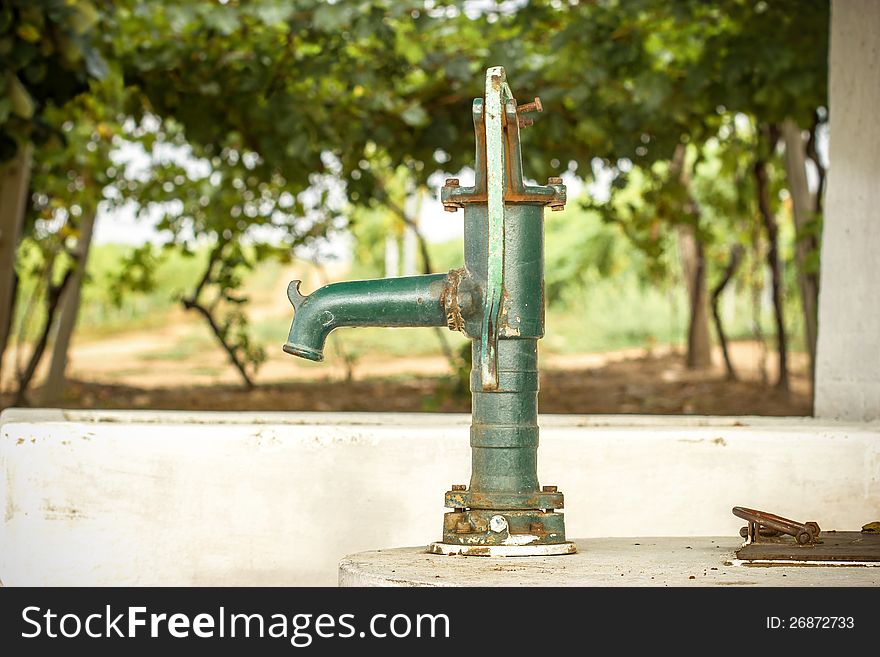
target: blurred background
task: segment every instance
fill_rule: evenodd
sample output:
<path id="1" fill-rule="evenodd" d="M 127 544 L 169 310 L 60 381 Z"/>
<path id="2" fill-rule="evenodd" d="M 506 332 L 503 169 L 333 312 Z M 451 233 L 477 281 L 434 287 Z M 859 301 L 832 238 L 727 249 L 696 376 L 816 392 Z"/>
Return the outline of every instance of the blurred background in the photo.
<path id="1" fill-rule="evenodd" d="M 545 109 L 523 133 L 524 173 L 534 182 L 561 175 L 570 193 L 566 210 L 546 215 L 546 338 L 541 341 L 542 413 L 811 414 L 820 241 L 827 158 L 828 2 L 784 0 L 474 1 L 152 0 L 5 0 L 0 15 L 0 405 L 99 408 L 469 411 L 467 343 L 462 334 L 430 329 L 340 329 L 329 336 L 326 362 L 314 364 L 281 352 L 293 313 L 285 293 L 289 279 L 301 278 L 305 294 L 330 281 L 446 271 L 463 263 L 461 214 L 443 213 L 437 191 L 449 175 L 471 185 L 475 150 L 470 102 L 482 94 L 486 67 L 503 64 L 521 104 L 539 95 Z"/>

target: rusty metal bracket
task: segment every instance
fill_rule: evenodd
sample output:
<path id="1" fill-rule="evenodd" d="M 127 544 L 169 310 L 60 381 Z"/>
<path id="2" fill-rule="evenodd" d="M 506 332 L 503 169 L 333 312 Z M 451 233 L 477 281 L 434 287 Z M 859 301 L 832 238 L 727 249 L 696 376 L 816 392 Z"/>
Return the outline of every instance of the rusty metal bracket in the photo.
<path id="1" fill-rule="evenodd" d="M 807 546 L 817 544 L 820 528 L 818 524 L 811 521 L 802 523 L 767 512 L 737 506 L 732 509 L 734 515 L 747 521 L 748 525 L 740 530 L 740 535 L 746 539 L 746 544 L 762 542 L 760 538 L 768 538 L 781 535 L 788 535 L 794 537 L 798 545 Z"/>

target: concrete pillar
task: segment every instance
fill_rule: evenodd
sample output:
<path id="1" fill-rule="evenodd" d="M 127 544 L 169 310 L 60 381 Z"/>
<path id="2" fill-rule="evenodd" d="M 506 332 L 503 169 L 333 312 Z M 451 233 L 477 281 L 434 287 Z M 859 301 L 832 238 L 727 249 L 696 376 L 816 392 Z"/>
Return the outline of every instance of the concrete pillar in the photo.
<path id="1" fill-rule="evenodd" d="M 821 259 L 821 281 L 815 395 L 815 414 L 820 417 L 859 420 L 880 419 L 880 122 L 876 116 L 880 103 L 880 3 L 875 0 L 834 0 L 832 7 L 830 59 L 830 134 L 829 171 Z"/>

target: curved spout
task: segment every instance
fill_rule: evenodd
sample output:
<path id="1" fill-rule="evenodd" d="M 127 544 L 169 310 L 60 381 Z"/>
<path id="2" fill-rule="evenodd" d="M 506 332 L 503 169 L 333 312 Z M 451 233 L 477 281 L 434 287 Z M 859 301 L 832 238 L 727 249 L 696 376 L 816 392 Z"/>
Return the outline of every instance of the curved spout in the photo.
<path id="1" fill-rule="evenodd" d="M 291 281 L 288 287 L 288 296 L 296 312 L 283 351 L 314 361 L 323 361 L 323 348 L 327 335 L 334 329 L 341 326 L 374 327 L 414 327 L 447 326 L 443 299 L 448 277 L 446 273 L 417 276 L 342 282 L 325 285 L 306 297 L 299 292 L 300 280 Z"/>

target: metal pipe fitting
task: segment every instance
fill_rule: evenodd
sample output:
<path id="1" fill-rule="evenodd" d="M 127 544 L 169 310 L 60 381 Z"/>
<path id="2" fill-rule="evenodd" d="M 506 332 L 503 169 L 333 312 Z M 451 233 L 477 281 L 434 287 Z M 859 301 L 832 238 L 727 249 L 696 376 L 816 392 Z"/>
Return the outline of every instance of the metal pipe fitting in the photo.
<path id="1" fill-rule="evenodd" d="M 282 347 L 285 352 L 314 361 L 322 361 L 324 345 L 328 334 L 334 329 L 345 326 L 370 327 L 426 327 L 446 325 L 446 311 L 443 303 L 448 280 L 446 273 L 417 276 L 342 282 L 325 285 L 306 297 L 299 290 L 301 280 L 291 281 L 288 287 L 288 297 L 295 310 L 287 341 Z"/>

